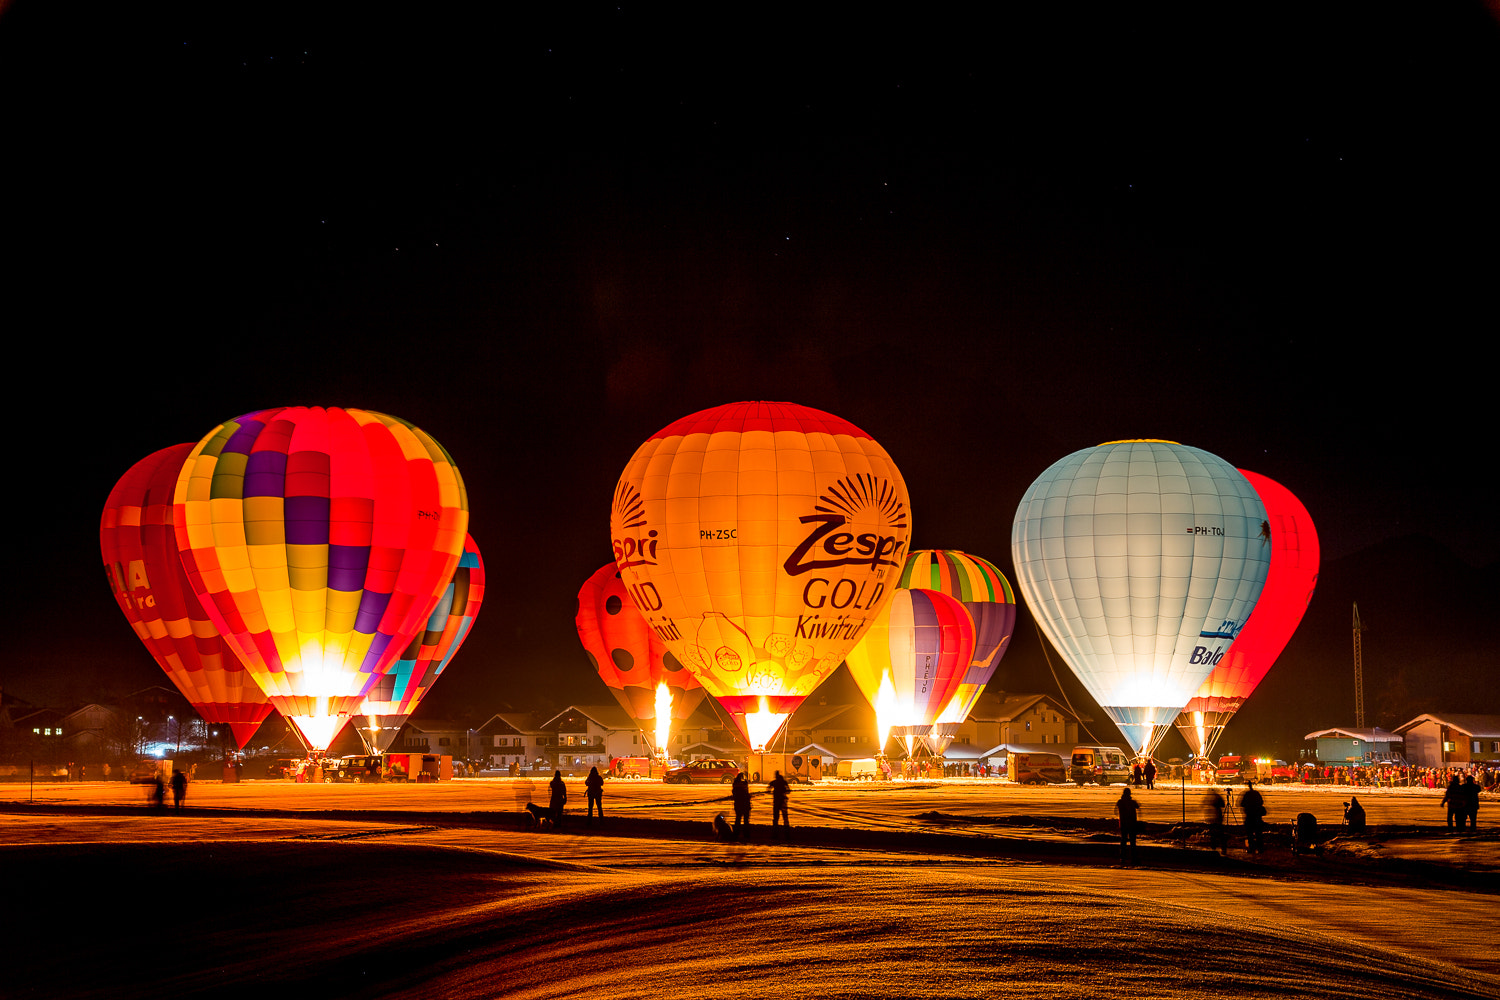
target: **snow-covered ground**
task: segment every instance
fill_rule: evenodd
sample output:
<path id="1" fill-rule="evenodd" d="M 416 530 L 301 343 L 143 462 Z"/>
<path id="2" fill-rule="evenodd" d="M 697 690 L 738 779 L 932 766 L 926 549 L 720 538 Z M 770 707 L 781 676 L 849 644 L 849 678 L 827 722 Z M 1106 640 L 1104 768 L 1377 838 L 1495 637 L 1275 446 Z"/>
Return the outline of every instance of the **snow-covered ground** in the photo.
<path id="1" fill-rule="evenodd" d="M 1262 862 L 1143 842 L 1142 864 L 1122 866 L 1078 824 L 1107 817 L 1117 790 L 1025 789 L 953 782 L 927 787 L 797 789 L 791 803 L 799 828 L 888 832 L 882 847 L 769 842 L 763 825 L 749 845 L 710 840 L 708 818 L 725 807 L 720 789 L 612 782 L 605 793 L 612 818 L 692 819 L 691 834 L 667 838 L 582 830 L 573 819 L 560 833 L 541 834 L 478 820 L 515 810 L 527 787 L 501 778 L 417 786 L 300 786 L 284 783 L 194 784 L 185 815 L 147 813 L 138 788 L 100 784 L 36 786 L 36 798 L 59 811 L 12 806 L 0 812 L 0 844 L 13 916 L 7 935 L 4 996 L 124 997 L 181 995 L 627 997 L 1075 997 L 1500 996 L 1500 959 L 1493 954 L 1494 878 L 1477 876 L 1477 890 L 1328 859 L 1301 869 L 1279 854 Z M 1017 853 L 980 857 L 899 849 L 936 825 L 924 816 L 943 815 L 944 833 L 984 835 L 994 818 L 1051 817 L 1095 854 L 1066 859 Z M 1375 823 L 1442 825 L 1437 799 L 1403 794 L 1371 799 L 1357 792 Z M 1268 798 L 1273 820 L 1300 811 L 1341 815 L 1339 793 L 1276 790 Z M 1466 842 L 1483 849 L 1481 837 L 1413 833 L 1405 839 L 1446 848 L 1429 859 L 1462 873 Z M 1170 824 L 1181 792 L 1162 788 L 1145 796 L 1145 819 Z M 0 799 L 27 799 L 26 786 L 0 786 Z M 757 799 L 755 820 L 768 820 L 768 804 Z M 1025 837 L 1029 819 L 1005 831 Z"/>

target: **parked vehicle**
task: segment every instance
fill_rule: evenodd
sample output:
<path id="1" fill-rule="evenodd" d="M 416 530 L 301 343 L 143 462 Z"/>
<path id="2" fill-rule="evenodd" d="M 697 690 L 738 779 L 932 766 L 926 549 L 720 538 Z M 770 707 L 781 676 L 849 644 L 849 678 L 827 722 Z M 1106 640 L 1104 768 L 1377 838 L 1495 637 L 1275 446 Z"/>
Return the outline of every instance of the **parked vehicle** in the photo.
<path id="1" fill-rule="evenodd" d="M 878 763 L 874 758 L 840 760 L 836 763 L 835 776 L 841 780 L 879 780 L 882 776 Z"/>
<path id="2" fill-rule="evenodd" d="M 775 753 L 750 753 L 745 768 L 751 782 L 756 783 L 772 780 L 775 772 L 779 770 L 789 783 L 808 783 L 822 779 L 822 760 L 820 756 L 812 755 Z"/>
<path id="3" fill-rule="evenodd" d="M 685 765 L 668 770 L 663 779 L 664 783 L 718 783 L 729 784 L 741 769 L 735 761 L 722 759 L 705 759 L 691 762 Z"/>
<path id="4" fill-rule="evenodd" d="M 1281 760 L 1275 760 L 1271 762 L 1270 780 L 1274 782 L 1290 782 L 1298 780 L 1300 776 L 1297 767 Z"/>
<path id="5" fill-rule="evenodd" d="M 1045 752 L 1020 752 L 1012 751 L 1008 756 L 1008 773 L 1012 781 L 1018 784 L 1035 785 L 1065 783 L 1068 779 L 1069 768 L 1060 754 Z"/>
<path id="6" fill-rule="evenodd" d="M 336 761 L 325 761 L 323 767 L 324 783 L 343 782 L 356 782 L 371 783 L 380 781 L 383 765 L 382 757 L 378 755 L 355 755 L 343 757 Z"/>
<path id="7" fill-rule="evenodd" d="M 608 769 L 608 776 L 631 779 L 659 778 L 664 776 L 665 768 L 660 762 L 647 757 L 617 757 L 612 760 Z"/>
<path id="8" fill-rule="evenodd" d="M 137 763 L 130 773 L 129 782 L 137 784 L 153 784 L 159 775 L 165 780 L 171 776 L 171 762 L 154 759 L 146 759 Z"/>
<path id="9" fill-rule="evenodd" d="M 1259 768 L 1255 759 L 1249 756 L 1235 755 L 1224 755 L 1218 762 L 1215 772 L 1215 781 L 1219 784 L 1240 784 L 1250 780 L 1259 780 Z"/>
<path id="10" fill-rule="evenodd" d="M 302 760 L 295 758 L 277 758 L 268 765 L 266 771 L 266 778 L 271 779 L 292 778 Z"/>
<path id="11" fill-rule="evenodd" d="M 1076 746 L 1072 753 L 1069 777 L 1079 785 L 1092 782 L 1105 786 L 1115 782 L 1128 782 L 1132 773 L 1131 759 L 1118 747 L 1094 746 Z"/>

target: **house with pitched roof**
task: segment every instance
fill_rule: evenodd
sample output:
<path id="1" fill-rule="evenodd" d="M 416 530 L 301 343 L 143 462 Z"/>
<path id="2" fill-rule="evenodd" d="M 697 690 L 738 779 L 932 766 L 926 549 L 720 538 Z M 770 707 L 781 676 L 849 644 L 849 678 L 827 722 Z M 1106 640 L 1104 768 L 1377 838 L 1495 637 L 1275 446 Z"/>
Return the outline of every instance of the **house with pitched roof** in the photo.
<path id="1" fill-rule="evenodd" d="M 1413 765 L 1424 767 L 1441 767 L 1474 763 L 1500 763 L 1500 715 L 1490 715 L 1441 712 L 1424 714 L 1396 728 L 1395 733 L 1405 739 L 1406 757 Z"/>

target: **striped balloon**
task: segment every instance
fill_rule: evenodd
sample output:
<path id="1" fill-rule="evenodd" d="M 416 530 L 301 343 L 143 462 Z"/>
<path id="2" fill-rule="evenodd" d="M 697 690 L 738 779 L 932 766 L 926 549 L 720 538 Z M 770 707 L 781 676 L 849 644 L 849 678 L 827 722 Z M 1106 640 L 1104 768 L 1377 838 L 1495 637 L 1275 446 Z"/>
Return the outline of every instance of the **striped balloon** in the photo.
<path id="1" fill-rule="evenodd" d="M 1008 648 L 1016 621 L 1016 604 L 1014 592 L 1007 578 L 988 560 L 956 550 L 915 550 L 908 557 L 898 586 L 909 589 L 916 588 L 938 591 L 962 601 L 975 625 L 975 641 L 973 658 L 952 703 L 944 710 L 938 721 L 944 723 L 961 723 L 966 721 Z"/>
<path id="2" fill-rule="evenodd" d="M 206 722 L 228 726 L 238 746 L 243 747 L 271 711 L 270 703 L 232 650 L 227 647 L 190 586 L 180 560 L 172 524 L 173 497 L 179 472 L 193 445 L 185 443 L 158 451 L 132 466 L 111 491 L 101 517 L 100 544 L 108 579 L 121 610 L 159 665 Z"/>
<path id="3" fill-rule="evenodd" d="M 211 618 L 282 715 L 294 721 L 313 750 L 324 750 L 350 715 L 360 712 L 366 693 L 422 629 L 450 582 L 463 550 L 469 507 L 461 477 L 446 451 L 428 434 L 398 418 L 358 409 L 288 407 L 249 413 L 214 428 L 191 451 L 178 478 L 173 523 L 187 576 Z"/>
<path id="4" fill-rule="evenodd" d="M 936 591 L 897 589 L 861 639 L 847 655 L 845 662 L 857 685 L 876 709 L 882 753 L 887 736 L 894 728 L 902 735 L 925 737 L 956 694 L 973 658 L 974 626 L 962 602 Z"/>
<path id="5" fill-rule="evenodd" d="M 401 656 L 368 691 L 356 725 L 370 748 L 378 753 L 387 750 L 399 730 L 450 662 L 468 635 L 483 599 L 485 580 L 483 561 L 471 535 L 466 535 L 464 551 L 453 577 L 422 631 L 415 635 Z"/>

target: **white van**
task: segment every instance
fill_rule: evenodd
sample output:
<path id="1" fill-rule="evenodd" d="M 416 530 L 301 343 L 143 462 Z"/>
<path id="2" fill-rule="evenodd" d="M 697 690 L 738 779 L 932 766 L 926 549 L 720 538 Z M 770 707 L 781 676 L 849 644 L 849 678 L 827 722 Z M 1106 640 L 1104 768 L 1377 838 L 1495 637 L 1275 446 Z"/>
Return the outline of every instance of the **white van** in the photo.
<path id="1" fill-rule="evenodd" d="M 877 761 L 872 758 L 841 760 L 837 762 L 836 777 L 841 780 L 878 780 L 881 776 Z"/>

